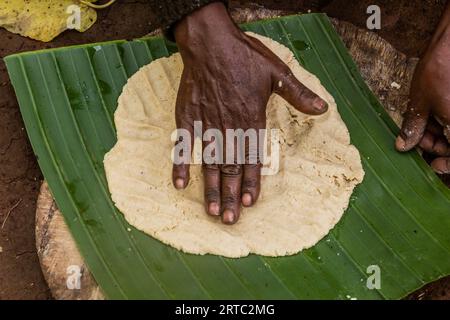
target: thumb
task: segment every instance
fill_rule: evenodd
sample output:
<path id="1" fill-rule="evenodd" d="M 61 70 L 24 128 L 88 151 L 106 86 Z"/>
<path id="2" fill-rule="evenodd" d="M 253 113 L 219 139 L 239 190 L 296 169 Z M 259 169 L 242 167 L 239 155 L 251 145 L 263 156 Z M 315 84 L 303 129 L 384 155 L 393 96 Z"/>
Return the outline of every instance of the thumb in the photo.
<path id="1" fill-rule="evenodd" d="M 402 127 L 398 136 L 395 143 L 396 149 L 401 152 L 409 151 L 417 145 L 418 145 L 422 138 L 425 132 L 429 115 L 429 112 L 425 110 L 424 104 L 411 103 L 404 115 Z"/>
<path id="2" fill-rule="evenodd" d="M 273 78 L 273 91 L 279 95 L 299 111 L 311 115 L 320 115 L 327 111 L 328 107 L 327 103 L 317 95 L 301 83 L 286 65 L 280 68 L 282 69 L 276 71 Z"/>

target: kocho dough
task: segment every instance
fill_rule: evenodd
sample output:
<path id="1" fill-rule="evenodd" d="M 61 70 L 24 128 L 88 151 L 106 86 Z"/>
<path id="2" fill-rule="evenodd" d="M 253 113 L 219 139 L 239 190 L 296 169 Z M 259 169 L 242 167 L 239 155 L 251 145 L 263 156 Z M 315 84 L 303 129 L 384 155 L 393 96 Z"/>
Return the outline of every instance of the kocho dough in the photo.
<path id="1" fill-rule="evenodd" d="M 204 212 L 203 183 L 200 165 L 191 165 L 191 179 L 188 188 L 179 192 L 172 186 L 171 177 L 172 164 L 171 157 L 172 148 L 171 133 L 175 130 L 174 107 L 183 65 L 179 54 L 156 60 L 142 68 L 128 80 L 119 99 L 115 119 L 118 141 L 103 161 L 110 191 L 114 202 L 130 224 L 159 240 L 185 252 L 197 254 L 214 254 L 229 257 L 242 257 L 252 253 L 267 256 L 291 255 L 314 245 L 330 231 L 340 219 L 348 205 L 354 187 L 362 181 L 364 174 L 358 150 L 350 144 L 349 133 L 339 114 L 334 100 L 316 77 L 301 67 L 289 49 L 274 40 L 251 33 L 287 63 L 297 78 L 310 89 L 326 100 L 330 110 L 322 116 L 307 116 L 297 111 L 281 98 L 275 95 L 271 97 L 267 111 L 268 117 L 267 128 L 280 128 L 280 162 L 278 175 L 263 176 L 261 196 L 253 208 L 244 208 L 239 221 L 231 226 L 222 224 L 219 218 L 211 217 Z"/>

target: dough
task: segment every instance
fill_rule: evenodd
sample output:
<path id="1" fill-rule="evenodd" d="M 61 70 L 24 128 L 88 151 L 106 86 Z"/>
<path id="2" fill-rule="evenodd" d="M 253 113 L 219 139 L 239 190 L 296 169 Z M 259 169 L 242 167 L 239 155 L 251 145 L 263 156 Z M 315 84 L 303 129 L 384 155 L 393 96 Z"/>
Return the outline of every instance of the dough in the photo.
<path id="1" fill-rule="evenodd" d="M 300 113 L 278 96 L 272 95 L 268 105 L 267 128 L 280 128 L 280 161 L 278 174 L 262 177 L 262 191 L 257 204 L 251 208 L 244 208 L 239 221 L 233 226 L 223 225 L 218 217 L 209 217 L 204 211 L 203 184 L 200 165 L 191 165 L 191 179 L 188 188 L 179 192 L 172 186 L 171 177 L 172 164 L 171 155 L 173 143 L 169 137 L 175 128 L 174 111 L 175 101 L 183 65 L 179 54 L 156 60 L 141 69 L 128 80 L 119 99 L 115 117 L 118 141 L 103 160 L 110 191 L 115 204 L 131 225 L 157 239 L 182 251 L 195 254 L 214 254 L 229 257 L 242 257 L 252 253 L 267 256 L 278 256 L 291 255 L 314 245 L 332 229 L 342 216 L 347 207 L 354 187 L 362 181 L 364 174 L 358 150 L 351 145 L 348 131 L 338 112 L 333 98 L 320 83 L 316 77 L 301 67 L 289 49 L 273 40 L 251 33 L 287 63 L 297 78 L 310 89 L 326 100 L 330 110 L 322 116 L 309 116 Z"/>

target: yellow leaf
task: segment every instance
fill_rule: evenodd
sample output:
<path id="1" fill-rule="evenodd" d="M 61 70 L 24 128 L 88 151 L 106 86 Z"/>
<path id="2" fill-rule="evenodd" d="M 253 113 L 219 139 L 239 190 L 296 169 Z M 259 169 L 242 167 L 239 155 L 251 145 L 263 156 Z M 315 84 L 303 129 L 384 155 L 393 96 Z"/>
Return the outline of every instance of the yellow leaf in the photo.
<path id="1" fill-rule="evenodd" d="M 110 0 L 107 2 L 103 4 L 97 4 L 93 3 L 99 1 L 97 0 L 80 0 L 81 3 L 83 3 L 92 8 L 99 9 L 103 9 L 108 7 L 112 5 L 116 0 Z"/>
<path id="2" fill-rule="evenodd" d="M 11 32 L 16 33 L 38 40 L 46 42 L 50 41 L 67 29 L 74 29 L 83 32 L 90 28 L 95 22 L 97 18 L 97 14 L 95 10 L 83 4 L 78 0 L 4 0 L 0 2 L 0 26 Z"/>

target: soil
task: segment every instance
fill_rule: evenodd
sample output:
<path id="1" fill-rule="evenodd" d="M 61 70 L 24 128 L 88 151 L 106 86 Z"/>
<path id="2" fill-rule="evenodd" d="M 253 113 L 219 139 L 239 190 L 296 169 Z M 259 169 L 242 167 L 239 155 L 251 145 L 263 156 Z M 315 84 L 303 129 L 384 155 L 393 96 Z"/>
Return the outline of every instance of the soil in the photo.
<path id="1" fill-rule="evenodd" d="M 2 59 L 0 65 L 0 299 L 52 299 L 51 295 L 42 275 L 35 247 L 34 224 L 36 201 L 42 176 L 26 134 L 15 95 L 10 82 Z M 382 11 L 382 28 L 377 32 L 395 47 L 409 56 L 418 56 L 425 48 L 439 19 L 445 0 L 387 0 L 381 1 L 369 0 L 353 1 L 350 7 L 346 0 L 300 0 L 296 1 L 276 0 L 261 0 L 252 2 L 273 9 L 281 9 L 295 13 L 309 10 L 325 12 L 332 16 L 364 28 L 367 17 L 366 9 L 369 4 L 378 4 Z M 147 0 L 122 0 L 107 9 L 99 11 L 97 23 L 89 30 L 82 34 L 75 31 L 65 32 L 50 43 L 42 43 L 0 30 L 0 58 L 17 52 L 118 39 L 130 39 L 143 36 L 156 28 L 152 21 L 153 14 L 147 6 Z M 409 299 L 450 299 L 450 278 L 447 277 L 425 287 L 410 296 Z M 231 1 L 230 6 L 245 5 L 251 1 Z"/>

